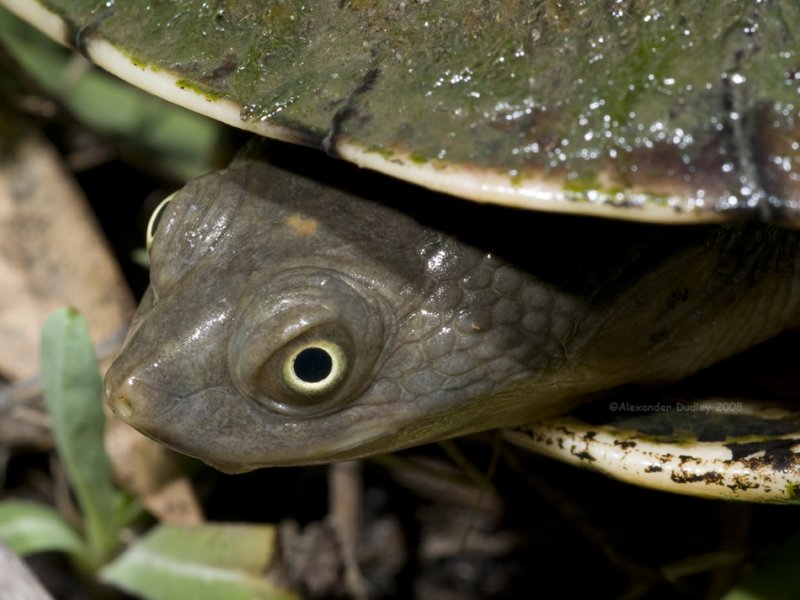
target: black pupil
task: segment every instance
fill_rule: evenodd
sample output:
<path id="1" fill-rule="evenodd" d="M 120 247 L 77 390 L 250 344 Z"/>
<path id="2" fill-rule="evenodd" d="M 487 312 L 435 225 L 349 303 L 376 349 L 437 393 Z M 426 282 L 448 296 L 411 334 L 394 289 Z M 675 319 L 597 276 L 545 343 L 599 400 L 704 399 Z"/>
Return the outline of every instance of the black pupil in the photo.
<path id="1" fill-rule="evenodd" d="M 330 375 L 332 368 L 332 359 L 329 353 L 323 349 L 318 347 L 310 347 L 301 351 L 296 357 L 293 364 L 293 369 L 296 376 L 301 380 L 308 383 L 315 383 L 323 380 Z"/>

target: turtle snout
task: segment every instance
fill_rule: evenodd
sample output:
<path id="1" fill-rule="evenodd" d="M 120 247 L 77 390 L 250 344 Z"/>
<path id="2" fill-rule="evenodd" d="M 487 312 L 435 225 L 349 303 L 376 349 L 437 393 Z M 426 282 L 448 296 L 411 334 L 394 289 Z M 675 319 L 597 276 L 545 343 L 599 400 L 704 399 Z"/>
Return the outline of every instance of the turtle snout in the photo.
<path id="1" fill-rule="evenodd" d="M 129 390 L 110 385 L 106 380 L 104 388 L 105 401 L 114 414 L 125 421 L 134 415 L 134 403 L 132 400 L 132 395 Z"/>
<path id="2" fill-rule="evenodd" d="M 142 386 L 135 376 L 122 377 L 118 377 L 110 370 L 105 379 L 104 386 L 104 395 L 106 403 L 113 412 L 120 418 L 126 422 L 137 417 L 138 410 L 142 404 L 141 398 L 142 392 Z"/>
<path id="3" fill-rule="evenodd" d="M 109 369 L 106 375 L 104 385 L 104 396 L 107 404 L 117 417 L 137 429 L 144 430 L 166 409 L 167 405 L 164 392 L 147 380 L 146 374 L 136 370 L 121 367 L 115 363 Z"/>

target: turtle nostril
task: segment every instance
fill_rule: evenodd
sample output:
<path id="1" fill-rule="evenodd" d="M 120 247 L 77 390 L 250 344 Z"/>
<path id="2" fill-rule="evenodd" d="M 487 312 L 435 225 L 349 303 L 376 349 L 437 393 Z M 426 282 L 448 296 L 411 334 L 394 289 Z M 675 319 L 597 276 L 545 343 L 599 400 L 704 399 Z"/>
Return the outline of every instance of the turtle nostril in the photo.
<path id="1" fill-rule="evenodd" d="M 134 415 L 134 405 L 130 398 L 130 395 L 125 393 L 116 386 L 110 384 L 107 377 L 104 391 L 105 399 L 107 404 L 116 415 L 123 419 L 128 419 Z"/>
<path id="2" fill-rule="evenodd" d="M 123 394 L 118 394 L 108 400 L 113 411 L 119 416 L 124 419 L 130 418 L 133 414 L 133 406 L 128 397 Z"/>

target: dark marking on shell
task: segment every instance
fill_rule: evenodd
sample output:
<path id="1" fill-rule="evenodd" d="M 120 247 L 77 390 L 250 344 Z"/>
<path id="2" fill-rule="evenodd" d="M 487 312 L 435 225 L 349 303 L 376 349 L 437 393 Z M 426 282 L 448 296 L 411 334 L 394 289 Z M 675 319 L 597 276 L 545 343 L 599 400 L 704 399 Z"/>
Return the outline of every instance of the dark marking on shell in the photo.
<path id="1" fill-rule="evenodd" d="M 596 462 L 596 458 L 592 454 L 587 451 L 575 452 L 573 450 L 572 454 L 576 457 L 583 461 Z"/>
<path id="2" fill-rule="evenodd" d="M 739 478 L 738 477 L 736 483 L 726 486 L 730 489 L 736 491 L 745 491 L 749 489 L 758 489 L 761 485 L 757 483 L 747 483 Z"/>
<path id="3" fill-rule="evenodd" d="M 337 148 L 343 124 L 347 121 L 357 117 L 363 119 L 370 119 L 369 115 L 365 115 L 359 111 L 358 98 L 367 93 L 373 88 L 379 77 L 381 72 L 378 67 L 372 67 L 366 72 L 364 76 L 339 109 L 333 116 L 330 129 L 327 135 L 322 139 L 322 149 L 331 156 L 338 156 Z"/>
<path id="4" fill-rule="evenodd" d="M 770 462 L 775 462 L 775 459 L 790 459 L 789 462 L 794 462 L 796 455 L 791 451 L 791 447 L 797 444 L 799 440 L 789 439 L 780 439 L 776 440 L 771 440 L 743 443 L 730 443 L 725 446 L 731 450 L 733 460 L 740 460 L 754 455 L 760 452 L 764 452 L 764 459 L 756 458 L 750 460 L 759 460 L 770 459 Z"/>
<path id="5" fill-rule="evenodd" d="M 219 64 L 210 72 L 199 77 L 198 80 L 202 85 L 206 86 L 219 85 L 219 81 L 226 79 L 230 75 L 235 72 L 239 65 L 239 59 L 235 54 L 229 53 L 224 56 Z"/>
<path id="6" fill-rule="evenodd" d="M 677 484 L 681 484 L 701 482 L 708 484 L 720 485 L 722 483 L 723 477 L 720 473 L 714 472 L 708 472 L 692 475 L 685 474 L 678 472 L 673 472 L 670 477 L 673 482 Z"/>
<path id="7" fill-rule="evenodd" d="M 113 7 L 110 7 L 96 14 L 92 20 L 82 27 L 78 27 L 74 22 L 70 21 L 63 17 L 68 29 L 67 37 L 70 44 L 85 57 L 91 61 L 91 58 L 88 53 L 89 48 L 89 44 L 93 36 L 101 27 L 104 21 L 113 15 L 114 11 Z"/>

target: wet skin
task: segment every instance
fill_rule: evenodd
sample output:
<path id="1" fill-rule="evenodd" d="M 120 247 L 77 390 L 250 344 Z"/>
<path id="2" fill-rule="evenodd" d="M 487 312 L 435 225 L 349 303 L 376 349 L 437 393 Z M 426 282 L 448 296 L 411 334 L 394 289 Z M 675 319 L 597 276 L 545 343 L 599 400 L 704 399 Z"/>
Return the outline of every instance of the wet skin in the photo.
<path id="1" fill-rule="evenodd" d="M 124 348 L 106 376 L 106 398 L 113 410 L 131 425 L 167 445 L 230 472 L 274 465 L 308 464 L 363 456 L 477 431 L 520 424 L 568 411 L 599 392 L 630 382 L 656 383 L 677 379 L 800 323 L 800 239 L 797 233 L 754 223 L 717 226 L 666 227 L 533 213 L 476 205 L 434 194 L 335 162 L 303 167 L 303 175 L 250 157 L 225 170 L 190 182 L 167 207 L 158 227 L 151 253 L 151 281 Z"/>

